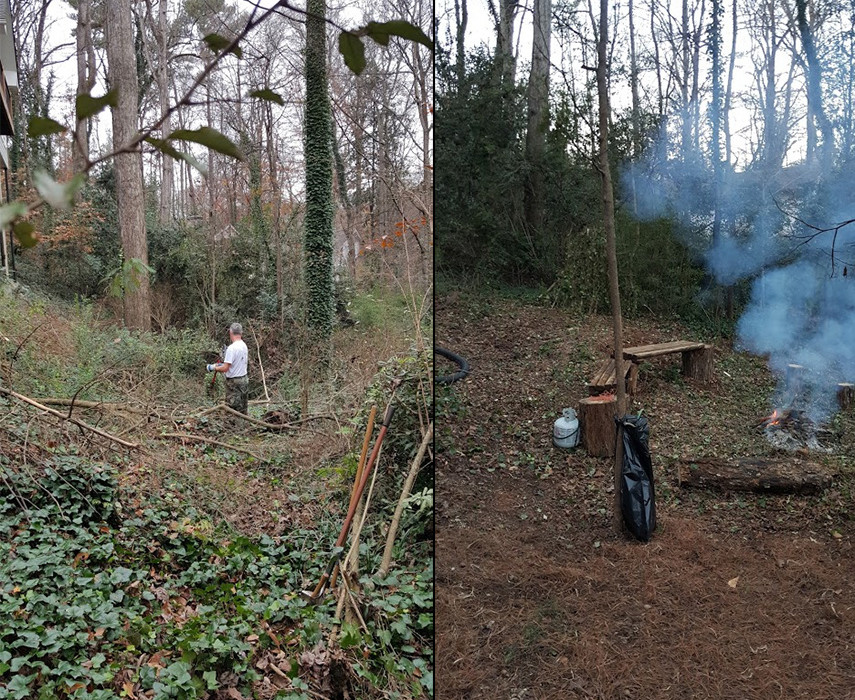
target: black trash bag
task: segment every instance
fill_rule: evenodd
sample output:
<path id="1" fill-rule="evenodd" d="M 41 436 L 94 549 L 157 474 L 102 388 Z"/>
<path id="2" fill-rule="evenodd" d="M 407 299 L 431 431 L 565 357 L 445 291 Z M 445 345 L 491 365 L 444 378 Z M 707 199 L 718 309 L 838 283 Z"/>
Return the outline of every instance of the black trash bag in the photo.
<path id="1" fill-rule="evenodd" d="M 621 475 L 621 506 L 623 519 L 630 532 L 638 539 L 645 542 L 649 540 L 656 527 L 654 478 L 649 448 L 649 427 L 647 419 L 641 416 L 625 415 L 622 422 L 623 430 L 623 457 Z"/>

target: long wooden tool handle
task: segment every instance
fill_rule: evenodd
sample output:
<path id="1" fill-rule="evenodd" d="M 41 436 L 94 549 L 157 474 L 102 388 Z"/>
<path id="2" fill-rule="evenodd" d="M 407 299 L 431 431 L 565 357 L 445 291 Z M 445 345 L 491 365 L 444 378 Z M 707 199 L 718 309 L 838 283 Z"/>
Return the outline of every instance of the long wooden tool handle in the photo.
<path id="1" fill-rule="evenodd" d="M 345 541 L 358 503 L 367 483 L 367 478 L 378 455 L 382 442 L 387 431 L 394 411 L 394 407 L 391 403 L 387 409 L 381 429 L 379 433 L 370 457 L 363 471 L 359 486 L 350 505 L 346 519 L 338 539 L 335 546 L 342 547 Z"/>
<path id="2" fill-rule="evenodd" d="M 351 493 L 348 510 L 353 506 L 356 493 L 361 477 L 370 444 L 370 439 L 373 432 L 374 424 L 377 411 L 376 405 L 373 405 L 370 412 L 361 453 Z M 331 588 L 335 586 L 339 570 L 337 566 L 333 568 L 333 574 L 330 583 Z"/>
<path id="3" fill-rule="evenodd" d="M 348 510 L 353 504 L 356 491 L 360 482 L 368 451 L 371 436 L 373 432 L 374 424 L 377 411 L 376 405 L 373 405 L 370 412 L 361 453 L 356 474 L 353 485 Z"/>

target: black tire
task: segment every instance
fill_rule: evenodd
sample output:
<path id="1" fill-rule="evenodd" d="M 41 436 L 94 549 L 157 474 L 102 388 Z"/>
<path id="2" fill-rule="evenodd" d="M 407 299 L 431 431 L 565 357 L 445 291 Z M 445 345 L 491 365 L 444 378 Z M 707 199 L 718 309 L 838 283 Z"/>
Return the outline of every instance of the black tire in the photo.
<path id="1" fill-rule="evenodd" d="M 470 373 L 470 367 L 468 362 L 462 357 L 448 350 L 438 347 L 434 347 L 434 353 L 450 360 L 456 363 L 460 367 L 459 371 L 449 375 L 440 375 L 435 377 L 436 384 L 451 384 L 464 378 Z"/>

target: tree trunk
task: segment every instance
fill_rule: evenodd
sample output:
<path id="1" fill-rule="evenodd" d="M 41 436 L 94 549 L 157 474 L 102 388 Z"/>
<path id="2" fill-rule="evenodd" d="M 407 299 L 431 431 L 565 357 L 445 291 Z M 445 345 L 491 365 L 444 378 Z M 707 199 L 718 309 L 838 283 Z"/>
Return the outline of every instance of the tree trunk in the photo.
<path id="1" fill-rule="evenodd" d="M 714 211 L 712 235 L 712 245 L 715 249 L 719 244 L 722 234 L 722 205 L 723 173 L 721 153 L 721 36 L 722 0 L 712 0 L 712 21 L 710 27 L 710 48 L 712 60 L 712 102 L 711 106 L 712 140 L 711 154 L 713 163 L 714 182 L 713 205 Z"/>
<path id="2" fill-rule="evenodd" d="M 159 0 L 159 11 L 158 18 L 159 38 L 158 45 L 159 51 L 157 77 L 161 116 L 166 115 L 169 108 L 169 75 L 168 71 L 169 51 L 168 39 L 169 35 L 167 19 L 167 0 Z M 172 158 L 162 153 L 161 158 L 161 187 L 159 207 L 159 219 L 162 224 L 172 223 L 173 215 L 174 162 Z M 166 140 L 171 132 L 171 118 L 167 115 L 161 126 L 161 138 Z"/>
<path id="3" fill-rule="evenodd" d="M 765 94 L 763 103 L 764 117 L 764 130 L 763 141 L 764 145 L 763 158 L 763 164 L 770 173 L 779 168 L 782 162 L 783 154 L 779 141 L 778 130 L 778 118 L 776 110 L 776 84 L 775 80 L 777 63 L 777 34 L 774 2 L 770 0 L 763 7 L 768 11 L 769 31 L 769 51 L 765 67 L 766 77 Z"/>
<path id="4" fill-rule="evenodd" d="M 824 109 L 821 89 L 822 75 L 822 69 L 817 55 L 812 31 L 807 21 L 806 12 L 806 0 L 796 0 L 798 30 L 800 34 L 808 66 L 808 94 L 809 112 L 817 122 L 822 136 L 822 148 L 820 158 L 823 173 L 829 173 L 834 147 L 833 129 Z"/>
<path id="5" fill-rule="evenodd" d="M 514 23 L 516 14 L 519 8 L 518 0 L 498 0 L 500 13 L 498 25 L 496 51 L 496 64 L 498 68 L 501 83 L 508 91 L 513 87 L 515 79 L 516 58 L 514 52 Z"/>
<path id="6" fill-rule="evenodd" d="M 608 90 L 608 69 L 607 60 L 608 38 L 608 0 L 600 0 L 600 13 L 598 47 L 597 81 L 599 104 L 599 166 L 602 183 L 602 195 L 609 283 L 609 292 L 613 319 L 614 353 L 617 384 L 615 410 L 618 417 L 622 418 L 626 410 L 622 325 L 616 245 L 614 197 L 609 161 L 608 140 L 608 131 L 610 115 L 610 104 Z M 616 531 L 621 532 L 623 528 L 621 512 L 620 480 L 623 455 L 621 432 L 618 428 L 614 470 L 614 502 L 613 523 Z M 612 436 L 615 426 L 610 425 Z"/>
<path id="7" fill-rule="evenodd" d="M 723 122 L 725 141 L 725 161 L 729 166 L 732 161 L 732 148 L 730 128 L 730 114 L 732 98 L 732 91 L 733 79 L 737 46 L 738 26 L 737 0 L 733 0 L 732 13 L 732 41 L 729 62 L 727 82 L 724 99 L 723 118 Z"/>
<path id="8" fill-rule="evenodd" d="M 458 85 L 462 84 L 465 77 L 465 37 L 468 21 L 468 15 L 467 0 L 455 0 L 454 4 L 457 27 L 456 65 Z"/>
<path id="9" fill-rule="evenodd" d="M 112 0 L 106 4 L 106 42 L 110 88 L 118 91 L 117 105 L 112 109 L 113 144 L 117 149 L 128 143 L 138 131 L 138 82 L 130 0 Z M 136 260 L 147 266 L 148 262 L 144 207 L 142 160 L 141 152 L 117 154 L 115 162 L 119 225 L 125 263 Z M 127 285 L 124 295 L 124 319 L 127 326 L 134 329 L 149 330 L 151 326 L 148 273 L 143 269 L 138 269 L 138 275 Z"/>
<path id="10" fill-rule="evenodd" d="M 96 67 L 93 58 L 91 15 L 91 0 L 79 0 L 76 34 L 77 62 L 77 95 L 90 94 L 95 85 Z M 89 119 L 77 121 L 72 149 L 72 165 L 74 172 L 83 172 L 89 160 Z"/>
<path id="11" fill-rule="evenodd" d="M 534 30 L 531 67 L 528 88 L 528 122 L 526 136 L 526 158 L 529 171 L 524 203 L 527 223 L 533 239 L 543 236 L 544 213 L 545 201 L 543 167 L 546 137 L 549 121 L 548 109 L 549 89 L 550 49 L 551 0 L 534 0 Z"/>
<path id="12" fill-rule="evenodd" d="M 692 86 L 691 99 L 693 116 L 692 121 L 693 146 L 695 154 L 700 152 L 700 109 L 701 105 L 700 92 L 700 60 L 701 38 L 703 23 L 704 22 L 700 21 L 695 25 L 692 37 L 693 48 L 692 63 Z M 699 16 L 703 19 L 705 7 L 705 0 L 701 0 Z M 692 17 L 694 22 L 695 15 L 693 10 Z"/>
<path id="13" fill-rule="evenodd" d="M 659 117 L 664 117 L 664 94 L 662 80 L 662 64 L 660 57 L 658 34 L 655 29 L 655 0 L 651 0 L 650 7 L 650 30 L 654 51 L 654 57 L 656 69 L 657 87 L 657 113 Z"/>
<path id="14" fill-rule="evenodd" d="M 631 106 L 632 140 L 631 152 L 633 160 L 637 162 L 641 155 L 642 139 L 640 123 L 640 104 L 638 84 L 638 77 L 639 73 L 636 48 L 634 14 L 634 5 L 633 0 L 629 0 L 628 10 L 630 52 L 630 82 L 632 101 Z M 636 168 L 631 168 L 632 203 L 634 224 L 634 234 L 632 250 L 630 254 L 634 256 L 640 243 L 640 222 L 638 214 L 638 202 L 636 172 Z M 634 280 L 631 274 L 628 283 L 631 290 L 634 286 Z"/>
<path id="15" fill-rule="evenodd" d="M 681 99 L 682 137 L 681 141 L 682 157 L 684 161 L 688 160 L 691 149 L 691 138 L 692 134 L 690 110 L 689 82 L 690 78 L 690 70 L 689 21 L 688 0 L 682 0 L 682 17 L 681 26 L 682 52 Z"/>
<path id="16" fill-rule="evenodd" d="M 211 315 L 209 322 L 213 331 L 213 310 L 216 303 L 217 261 L 217 244 L 216 233 L 217 219 L 215 215 L 215 185 L 216 179 L 212 175 L 214 171 L 214 151 L 208 148 L 207 161 L 207 171 L 209 175 L 205 180 L 208 197 L 208 228 L 211 269 L 210 301 Z M 212 72 L 208 77 L 206 85 L 206 113 L 208 124 L 212 124 L 211 93 L 211 87 L 214 73 Z M 188 176 L 192 179 L 193 173 L 188 171 Z"/>
<path id="17" fill-rule="evenodd" d="M 326 0 L 308 0 L 307 8 L 306 59 L 305 158 L 306 188 L 305 241 L 305 277 L 308 290 L 307 323 L 317 342 L 316 354 L 325 365 L 329 357 L 329 343 L 333 325 L 333 249 L 332 134 L 326 59 Z"/>

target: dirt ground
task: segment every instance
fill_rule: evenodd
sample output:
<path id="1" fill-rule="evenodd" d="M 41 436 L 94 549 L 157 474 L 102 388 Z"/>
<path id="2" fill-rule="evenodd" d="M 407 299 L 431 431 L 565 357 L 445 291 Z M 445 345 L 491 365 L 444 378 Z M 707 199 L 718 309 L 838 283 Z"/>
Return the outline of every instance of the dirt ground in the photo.
<path id="1" fill-rule="evenodd" d="M 563 406 L 575 406 L 585 394 L 585 379 L 610 349 L 610 320 L 602 317 L 574 318 L 560 310 L 453 294 L 437 302 L 437 344 L 467 357 L 473 369 L 469 379 L 437 390 L 437 696 L 443 700 L 487 698 L 734 698 L 855 698 L 855 570 L 851 508 L 852 416 L 834 419 L 833 454 L 816 458 L 837 475 L 832 488 L 817 497 L 728 494 L 683 490 L 677 485 L 675 460 L 684 457 L 774 454 L 754 423 L 770 411 L 775 384 L 763 361 L 716 343 L 716 378 L 710 386 L 696 386 L 681 379 L 679 355 L 642 364 L 634 412 L 642 408 L 650 420 L 659 530 L 647 545 L 616 535 L 611 528 L 611 460 L 589 458 L 581 448 L 567 454 L 551 447 L 551 426 Z M 702 338 L 677 323 L 626 322 L 627 344 Z"/>

